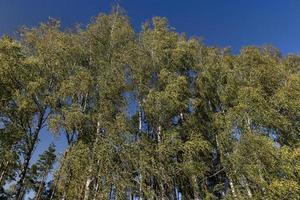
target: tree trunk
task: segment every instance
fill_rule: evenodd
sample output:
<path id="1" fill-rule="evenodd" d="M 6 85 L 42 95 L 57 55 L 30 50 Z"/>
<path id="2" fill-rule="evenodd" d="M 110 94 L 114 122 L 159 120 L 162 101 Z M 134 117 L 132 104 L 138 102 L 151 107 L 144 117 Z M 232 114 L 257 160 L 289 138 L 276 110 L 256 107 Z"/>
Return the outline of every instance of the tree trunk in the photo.
<path id="1" fill-rule="evenodd" d="M 143 200 L 143 196 L 142 185 L 143 178 L 142 177 L 141 170 L 139 173 L 139 200 Z"/>
<path id="2" fill-rule="evenodd" d="M 165 194 L 166 194 L 163 182 L 162 182 L 158 184 L 160 185 L 159 186 L 161 193 L 161 200 L 165 200 L 166 198 Z M 161 136 L 161 125 L 158 126 L 157 138 L 158 144 L 160 144 L 162 139 Z"/>
<path id="3" fill-rule="evenodd" d="M 252 194 L 251 190 L 247 181 L 247 180 L 243 174 L 242 177 L 240 179 L 241 185 L 246 189 L 248 197 L 251 199 L 253 195 Z"/>
<path id="4" fill-rule="evenodd" d="M 165 190 L 164 185 L 162 182 L 160 183 L 159 184 L 161 192 L 161 200 L 166 200 L 167 199 L 166 196 L 166 191 Z"/>
<path id="5" fill-rule="evenodd" d="M 36 195 L 35 200 L 40 200 L 42 192 L 44 188 L 45 182 L 48 175 L 48 169 L 43 175 L 43 177 L 41 183 L 40 183 L 38 191 Z"/>
<path id="6" fill-rule="evenodd" d="M 174 194 L 174 199 L 177 200 L 178 200 L 178 190 L 176 182 L 176 178 L 174 176 L 174 182 L 173 180 L 174 184 L 174 192 L 173 190 Z"/>
<path id="7" fill-rule="evenodd" d="M 140 134 L 142 130 L 142 111 L 141 102 L 140 101 L 138 102 L 139 108 L 138 116 L 139 126 L 139 130 L 138 128 Z"/>
<path id="8" fill-rule="evenodd" d="M 234 199 L 237 199 L 237 195 L 234 185 L 232 178 L 228 175 L 227 174 L 227 178 L 229 182 L 230 189 L 232 193 Z M 219 153 L 221 154 L 223 153 L 220 148 L 219 141 L 218 143 L 217 135 L 215 138 L 217 147 L 217 151 L 221 152 Z M 225 154 L 228 155 L 228 153 Z"/>
<path id="9" fill-rule="evenodd" d="M 200 196 L 198 185 L 197 177 L 194 175 L 192 177 L 192 184 L 193 188 L 194 200 L 200 200 L 199 196 Z"/>
<path id="10" fill-rule="evenodd" d="M 92 154 L 90 160 L 91 158 L 91 163 L 88 170 L 88 176 L 89 176 L 86 181 L 85 185 L 84 196 L 84 200 L 88 200 L 90 195 L 90 186 L 93 180 L 93 177 L 91 176 L 92 172 L 92 168 L 93 164 L 92 166 L 93 159 L 94 155 L 93 157 L 95 147 L 93 147 L 93 149 L 91 153 Z"/>
<path id="11" fill-rule="evenodd" d="M 111 184 L 110 189 L 109 196 L 109 200 L 112 200 L 113 196 L 113 184 Z"/>
<path id="12" fill-rule="evenodd" d="M 4 169 L 3 170 L 1 173 L 0 178 L 0 186 L 4 178 L 5 173 L 5 169 L 8 167 L 9 163 L 9 161 L 6 161 L 5 165 L 4 163 L 3 166 L 0 167 Z"/>
<path id="13" fill-rule="evenodd" d="M 26 157 L 25 162 L 23 166 L 20 178 L 17 184 L 16 199 L 17 200 L 22 200 L 22 191 L 24 188 L 24 183 L 27 173 L 29 166 L 29 164 L 32 154 L 30 151 Z"/>
<path id="14" fill-rule="evenodd" d="M 64 191 L 62 199 L 63 200 L 67 199 L 66 198 L 66 192 Z"/>
<path id="15" fill-rule="evenodd" d="M 160 125 L 158 126 L 158 130 L 157 139 L 158 143 L 161 143 L 161 126 Z"/>
<path id="16" fill-rule="evenodd" d="M 139 111 L 138 112 L 138 127 L 137 142 L 139 142 L 140 135 L 142 131 L 142 107 L 140 99 L 138 102 Z M 139 165 L 139 176 L 138 174 L 139 178 L 139 200 L 143 200 L 143 193 L 142 189 L 143 179 L 142 173 L 140 167 L 140 163 Z"/>
<path id="17" fill-rule="evenodd" d="M 259 169 L 259 175 L 261 182 L 265 182 L 265 181 L 262 175 L 260 168 Z M 265 187 L 262 186 L 262 191 L 264 195 L 266 195 L 266 191 Z M 261 166 L 261 165 L 260 164 L 260 166 Z"/>
<path id="18" fill-rule="evenodd" d="M 97 179 L 94 187 L 94 189 L 93 200 L 96 200 L 97 199 L 97 195 L 99 188 L 99 183 Z"/>
<path id="19" fill-rule="evenodd" d="M 33 152 L 35 146 L 38 139 L 39 134 L 42 127 L 44 116 L 44 111 L 41 113 L 40 114 L 37 126 L 33 134 L 31 139 L 31 135 L 29 139 L 28 150 L 25 156 L 25 160 L 21 173 L 19 181 L 17 182 L 16 199 L 17 200 L 22 200 L 24 193 L 23 195 L 24 189 L 24 183 L 27 173 L 28 170 L 30 166 L 30 162 Z"/>
<path id="20" fill-rule="evenodd" d="M 3 170 L 0 176 L 0 184 L 1 184 L 5 174 L 5 170 L 4 172 Z"/>
<path id="21" fill-rule="evenodd" d="M 228 176 L 229 182 L 229 183 L 234 200 L 235 199 L 237 199 L 237 196 L 233 181 L 231 178 L 231 177 Z"/>
<path id="22" fill-rule="evenodd" d="M 40 200 L 42 192 L 44 188 L 44 185 L 42 185 L 42 182 L 39 187 L 38 191 L 36 195 L 35 200 Z"/>
<path id="23" fill-rule="evenodd" d="M 61 172 L 59 169 L 58 178 L 56 182 L 54 178 L 54 183 L 53 190 L 51 194 L 50 200 L 52 200 L 54 197 L 56 190 L 56 189 L 60 182 L 61 176 Z M 65 160 L 69 151 L 72 147 L 73 143 L 72 144 L 69 140 L 68 142 L 69 148 L 65 151 L 62 157 L 60 169 L 61 168 L 64 166 L 65 162 Z M 64 194 L 65 196 L 65 191 Z"/>
<path id="24" fill-rule="evenodd" d="M 50 200 L 52 200 L 54 197 L 56 190 L 57 184 L 55 180 L 54 184 L 53 189 L 51 193 Z M 59 182 L 59 179 L 61 178 L 58 178 L 57 182 Z"/>
<path id="25" fill-rule="evenodd" d="M 91 192 L 90 186 L 92 182 L 94 179 L 94 177 L 92 177 L 92 169 L 94 161 L 94 156 L 96 148 L 96 146 L 98 142 L 100 136 L 102 136 L 101 133 L 101 128 L 100 123 L 98 120 L 97 124 L 95 140 L 93 144 L 93 147 L 91 151 L 89 171 L 88 172 L 89 176 L 86 181 L 85 188 L 84 196 L 84 200 L 88 200 L 90 195 L 90 190 Z"/>
<path id="26" fill-rule="evenodd" d="M 88 200 L 89 199 L 90 189 L 90 185 L 92 181 L 92 178 L 89 177 L 86 182 L 85 187 L 84 200 Z M 91 167 L 89 170 L 91 173 L 91 169 L 90 171 Z"/>

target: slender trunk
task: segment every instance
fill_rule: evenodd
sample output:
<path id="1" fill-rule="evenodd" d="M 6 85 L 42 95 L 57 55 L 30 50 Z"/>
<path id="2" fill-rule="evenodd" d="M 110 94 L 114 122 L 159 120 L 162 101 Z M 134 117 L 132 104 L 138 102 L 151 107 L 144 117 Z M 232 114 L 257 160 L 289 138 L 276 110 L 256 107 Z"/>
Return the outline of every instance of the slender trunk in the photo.
<path id="1" fill-rule="evenodd" d="M 110 189 L 109 196 L 109 200 L 112 200 L 113 196 L 113 184 L 111 184 Z"/>
<path id="2" fill-rule="evenodd" d="M 88 177 L 85 184 L 84 191 L 84 198 L 82 199 L 87 200 L 88 200 L 90 191 L 90 185 L 92 181 L 90 177 Z M 89 47 L 89 65 L 92 65 L 92 47 L 90 42 Z M 92 170 L 92 165 L 90 165 L 89 168 L 88 172 L 90 172 L 87 174 L 90 174 Z M 97 122 L 97 127 L 96 134 L 97 132 L 98 133 L 100 126 L 99 127 L 99 122 Z M 84 112 L 86 108 L 86 104 L 87 103 L 85 103 L 83 111 Z M 85 101 L 86 102 L 87 102 L 87 95 Z M 97 134 L 96 135 L 97 138 Z"/>
<path id="3" fill-rule="evenodd" d="M 161 126 L 160 125 L 158 126 L 158 130 L 157 139 L 158 143 L 161 143 Z"/>
<path id="4" fill-rule="evenodd" d="M 143 178 L 142 177 L 141 170 L 139 173 L 139 200 L 143 200 L 142 185 Z"/>
<path id="5" fill-rule="evenodd" d="M 241 177 L 242 183 L 242 185 L 246 188 L 248 197 L 251 198 L 253 197 L 251 196 L 253 196 L 250 188 L 246 179 L 244 175 Z M 246 120 L 247 118 L 246 124 L 247 122 L 247 128 L 249 132 L 253 131 L 251 129 L 251 121 L 249 117 L 250 116 L 247 116 Z"/>
<path id="6" fill-rule="evenodd" d="M 259 176 L 262 183 L 266 182 L 265 181 L 262 175 L 260 168 L 259 169 Z M 264 195 L 266 195 L 266 191 L 265 187 L 262 186 L 261 189 L 262 187 L 262 191 Z M 261 165 L 260 164 L 260 166 L 261 166 Z"/>
<path id="7" fill-rule="evenodd" d="M 25 156 L 25 162 L 24 162 L 20 177 L 19 181 L 17 182 L 16 199 L 17 200 L 22 200 L 24 193 L 23 195 L 24 189 L 24 182 L 27 175 L 27 172 L 30 166 L 30 162 L 33 152 L 33 151 L 38 140 L 38 138 L 40 131 L 41 130 L 44 118 L 44 111 L 41 113 L 40 114 L 37 126 L 33 134 L 32 133 L 32 138 L 31 135 L 29 139 L 28 150 Z"/>
<path id="8" fill-rule="evenodd" d="M 59 183 L 60 177 L 60 175 L 56 183 L 56 181 L 54 181 L 54 184 L 53 189 L 51 193 L 50 200 L 52 200 L 54 197 L 56 191 L 57 183 L 58 181 Z"/>
<path id="9" fill-rule="evenodd" d="M 166 198 L 165 194 L 166 194 L 164 186 L 164 184 L 165 183 L 161 182 L 160 181 L 159 186 L 161 194 L 161 200 L 165 200 Z M 159 125 L 157 130 L 158 130 L 157 134 L 157 138 L 158 144 L 160 144 L 162 139 L 161 136 L 161 125 Z"/>
<path id="10" fill-rule="evenodd" d="M 97 195 L 99 188 L 99 183 L 97 179 L 94 187 L 94 191 L 93 200 L 96 200 L 97 199 Z"/>
<path id="11" fill-rule="evenodd" d="M 234 199 L 237 199 L 237 195 L 234 184 L 232 178 L 228 175 L 227 174 L 227 178 L 229 182 L 230 189 L 232 193 Z M 219 143 L 217 137 L 216 136 L 215 141 L 216 139 L 217 151 L 221 152 L 219 153 L 222 154 Z"/>
<path id="12" fill-rule="evenodd" d="M 160 185 L 159 186 L 161 191 L 161 200 L 166 200 L 167 198 L 166 197 L 166 193 L 163 182 L 162 182 L 158 184 Z"/>
<path id="13" fill-rule="evenodd" d="M 66 197 L 66 193 L 64 191 L 62 199 L 63 200 L 67 199 L 64 197 Z"/>
<path id="14" fill-rule="evenodd" d="M 29 166 L 29 163 L 32 155 L 31 150 L 26 156 L 26 157 L 23 167 L 20 178 L 17 184 L 16 199 L 17 200 L 22 200 L 22 192 L 24 188 L 24 181 L 26 177 Z"/>
<path id="15" fill-rule="evenodd" d="M 139 133 L 141 133 L 142 129 L 142 111 L 141 102 L 140 101 L 138 102 L 139 108 L 138 116 L 139 124 Z"/>
<path id="16" fill-rule="evenodd" d="M 89 199 L 90 189 L 90 185 L 92 181 L 92 178 L 89 177 L 86 182 L 85 187 L 84 200 L 88 200 Z M 91 173 L 91 168 L 90 166 L 89 173 Z"/>
<path id="17" fill-rule="evenodd" d="M 90 186 L 93 180 L 93 177 L 91 176 L 92 172 L 92 165 L 93 167 L 92 162 L 93 162 L 94 146 L 93 148 L 92 155 L 90 159 L 91 159 L 91 163 L 88 170 L 88 177 L 85 184 L 84 195 L 84 200 L 88 200 L 90 195 Z"/>
<path id="18" fill-rule="evenodd" d="M 44 185 L 42 185 L 42 182 L 39 187 L 39 189 L 36 195 L 35 200 L 40 200 L 41 195 L 42 193 L 43 188 L 44 190 Z"/>
<path id="19" fill-rule="evenodd" d="M 63 186 L 64 190 L 62 200 L 66 199 L 66 191 L 68 188 L 69 180 L 71 176 L 70 175 L 70 170 L 68 166 L 68 162 L 65 162 L 69 160 L 66 160 L 68 153 L 71 152 L 74 145 L 74 141 L 69 141 L 71 142 L 68 142 L 69 147 L 65 152 L 62 158 L 61 165 L 60 169 L 61 168 L 64 166 L 68 167 L 67 168 L 66 172 L 67 174 L 67 182 L 64 182 Z M 54 191 L 52 193 L 52 197 L 53 199 L 54 195 L 56 188 L 60 185 L 61 173 L 63 172 L 59 171 L 58 179 L 56 184 L 55 185 Z"/>
<path id="20" fill-rule="evenodd" d="M 194 175 L 192 177 L 192 184 L 193 188 L 194 200 L 200 200 L 199 196 L 200 196 L 198 185 L 197 177 Z"/>
<path id="21" fill-rule="evenodd" d="M 182 111 L 180 114 L 180 119 L 182 123 L 184 119 L 184 117 Z"/>
<path id="22" fill-rule="evenodd" d="M 93 144 L 93 147 L 91 151 L 90 162 L 90 164 L 88 172 L 89 176 L 86 181 L 85 185 L 84 200 L 88 200 L 90 195 L 90 190 L 91 192 L 90 186 L 94 178 L 93 176 L 92 178 L 92 169 L 94 161 L 94 156 L 96 148 L 96 146 L 98 142 L 99 138 L 101 135 L 101 128 L 99 120 L 97 123 L 96 134 L 96 138 Z"/>
<path id="23" fill-rule="evenodd" d="M 8 167 L 9 163 L 9 161 L 5 161 L 7 162 L 0 167 L 4 169 L 3 170 L 1 173 L 0 178 L 0 186 L 4 178 L 5 173 L 5 169 Z"/>
<path id="24" fill-rule="evenodd" d="M 229 176 L 228 175 L 229 183 L 234 200 L 235 199 L 237 199 L 237 196 L 233 181 L 231 177 Z"/>
<path id="25" fill-rule="evenodd" d="M 248 131 L 251 132 L 251 121 L 248 115 L 246 118 L 246 123 Z"/>
<path id="26" fill-rule="evenodd" d="M 248 198 L 252 198 L 253 195 L 252 194 L 251 190 L 247 181 L 245 181 L 245 184 L 248 196 L 250 197 Z"/>
<path id="27" fill-rule="evenodd" d="M 43 177 L 41 183 L 40 183 L 38 191 L 36 195 L 35 200 L 40 200 L 41 199 L 42 191 L 43 191 L 45 182 L 48 175 L 48 169 L 43 175 Z"/>
<path id="28" fill-rule="evenodd" d="M 4 178 L 5 173 L 5 169 L 8 167 L 9 161 L 5 161 L 7 162 L 0 167 L 4 169 L 3 170 L 1 173 L 0 178 L 0 185 L 1 185 Z"/>
<path id="29" fill-rule="evenodd" d="M 21 190 L 20 197 L 18 197 L 22 200 L 24 199 L 25 193 L 25 189 L 23 187 Z"/>
<path id="30" fill-rule="evenodd" d="M 176 179 L 176 175 L 175 174 L 173 179 L 174 185 L 174 198 L 177 200 L 179 199 L 178 190 Z M 181 127 L 183 124 L 184 116 L 182 112 L 180 112 L 179 116 L 180 122 Z M 176 152 L 175 159 L 175 163 L 178 163 L 178 159 L 176 158 L 178 158 L 178 154 Z"/>
<path id="31" fill-rule="evenodd" d="M 101 161 L 97 160 L 97 167 L 96 165 L 97 169 L 97 173 L 98 172 L 97 176 L 94 181 L 94 187 L 93 200 L 96 200 L 98 195 L 99 187 L 99 168 L 98 168 L 100 164 L 100 162 Z"/>
<path id="32" fill-rule="evenodd" d="M 55 196 L 56 190 L 60 183 L 61 177 L 61 170 L 59 170 L 58 177 L 56 181 L 54 178 L 54 184 L 53 189 L 51 193 L 50 200 L 53 200 L 54 196 Z M 69 149 L 67 149 L 64 153 L 62 157 L 60 169 L 61 168 L 64 166 L 66 157 L 67 157 L 68 152 L 69 152 L 73 145 L 73 143 L 69 143 L 69 147 L 70 145 Z M 62 199 L 65 199 L 66 193 L 65 191 L 67 190 L 64 190 L 63 197 Z"/>
<path id="33" fill-rule="evenodd" d="M 241 178 L 240 177 L 240 182 L 242 186 L 246 189 L 248 197 L 251 198 L 252 198 L 253 195 L 252 194 L 251 190 L 247 181 L 247 180 L 243 174 Z"/>
<path id="34" fill-rule="evenodd" d="M 101 128 L 99 120 L 97 123 L 97 128 L 96 133 L 97 133 L 96 137 L 99 136 L 104 136 L 102 135 L 101 134 Z"/>
<path id="35" fill-rule="evenodd" d="M 152 176 L 154 175 L 150 176 L 150 186 L 153 190 L 152 194 L 150 199 L 153 200 L 156 198 L 155 195 L 155 182 L 154 184 L 155 180 L 154 182 L 154 176 Z"/>
<path id="36" fill-rule="evenodd" d="M 66 198 L 66 190 L 64 190 L 63 193 L 62 200 L 65 200 Z"/>
<path id="37" fill-rule="evenodd" d="M 176 182 L 176 178 L 174 176 L 174 182 L 173 180 L 174 184 L 174 190 L 173 193 L 174 191 L 174 196 L 175 200 L 178 200 L 178 191 Z"/>
<path id="38" fill-rule="evenodd" d="M 0 178 L 0 184 L 1 184 L 5 174 L 5 173 L 4 169 L 1 173 Z"/>
<path id="39" fill-rule="evenodd" d="M 137 142 L 139 142 L 140 135 L 142 131 L 142 107 L 140 99 L 138 102 L 139 109 L 138 114 L 138 127 Z M 143 182 L 143 178 L 140 166 L 140 163 L 139 166 L 139 176 L 138 174 L 139 178 L 139 200 L 143 200 L 142 186 Z"/>

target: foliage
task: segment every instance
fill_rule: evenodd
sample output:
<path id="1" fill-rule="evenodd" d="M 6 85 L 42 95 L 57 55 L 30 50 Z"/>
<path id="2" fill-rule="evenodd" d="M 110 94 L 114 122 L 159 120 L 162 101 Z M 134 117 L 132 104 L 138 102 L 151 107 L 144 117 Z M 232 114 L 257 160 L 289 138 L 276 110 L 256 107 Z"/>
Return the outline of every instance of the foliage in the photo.
<path id="1" fill-rule="evenodd" d="M 101 14 L 93 19 L 86 28 L 77 27 L 67 31 L 62 30 L 59 21 L 52 19 L 36 28 L 23 28 L 18 38 L 3 36 L 0 41 L 0 198 L 24 199 L 27 192 L 33 192 L 36 199 L 131 199 L 135 197 L 142 199 L 179 199 L 179 194 L 185 199 L 298 199 L 300 192 L 300 156 L 299 152 L 300 114 L 300 57 L 296 55 L 282 56 L 278 50 L 270 46 L 258 47 L 244 47 L 238 55 L 234 55 L 227 49 L 208 47 L 195 38 L 188 38 L 170 26 L 166 18 L 156 17 L 143 25 L 140 32 L 135 32 L 123 10 L 116 6 L 110 14 Z M 39 161 L 33 162 L 32 157 L 38 144 L 41 132 L 47 127 L 54 135 L 65 135 L 68 143 L 66 151 L 58 158 L 53 145 L 40 155 Z M 55 160 L 59 160 L 59 167 L 54 167 Z M 51 173 L 54 179 L 47 180 Z"/>

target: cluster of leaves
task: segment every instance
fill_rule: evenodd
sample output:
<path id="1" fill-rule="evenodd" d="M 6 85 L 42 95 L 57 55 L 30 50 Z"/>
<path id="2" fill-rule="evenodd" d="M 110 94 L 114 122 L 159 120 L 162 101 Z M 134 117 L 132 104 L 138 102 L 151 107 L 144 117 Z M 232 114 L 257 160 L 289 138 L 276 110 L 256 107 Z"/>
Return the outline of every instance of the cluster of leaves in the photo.
<path id="1" fill-rule="evenodd" d="M 35 199 L 163 199 L 298 199 L 300 192 L 300 140 L 300 57 L 295 55 L 282 56 L 277 49 L 270 47 L 244 47 L 238 56 L 231 54 L 230 50 L 205 46 L 197 38 L 190 38 L 178 33 L 170 26 L 165 18 L 155 17 L 143 26 L 141 32 L 136 33 L 122 10 L 116 7 L 111 14 L 100 14 L 84 29 L 78 27 L 73 30 L 62 31 L 59 22 L 52 19 L 36 28 L 22 30 L 19 39 L 4 37 L 0 40 L 0 154 L 0 185 L 3 198 L 23 199 L 27 191 L 35 191 Z M 64 134 L 69 146 L 60 158 L 59 165 L 48 185 L 47 181 L 56 159 L 54 146 L 50 146 L 35 164 L 31 163 L 32 155 L 39 141 L 40 132 L 45 126 L 54 134 Z"/>

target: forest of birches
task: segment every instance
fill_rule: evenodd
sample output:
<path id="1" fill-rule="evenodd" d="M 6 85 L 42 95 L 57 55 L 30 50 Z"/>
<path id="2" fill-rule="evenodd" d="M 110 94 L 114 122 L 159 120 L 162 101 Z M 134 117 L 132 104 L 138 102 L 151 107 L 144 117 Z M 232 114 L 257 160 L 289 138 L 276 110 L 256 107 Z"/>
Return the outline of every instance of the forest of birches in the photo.
<path id="1" fill-rule="evenodd" d="M 300 200 L 300 55 L 282 55 L 279 50 L 270 46 L 247 46 L 234 55 L 229 48 L 209 47 L 198 37 L 188 37 L 172 28 L 165 18 L 155 17 L 142 25 L 137 32 L 132 26 L 129 19 L 121 8 L 116 7 L 108 14 L 100 14 L 84 27 L 61 28 L 60 22 L 52 18 L 34 28 L 23 27 L 12 36 L 2 36 L 0 40 L 0 199 L 71 200 L 201 200 L 226 199 L 239 200 L 250 199 L 273 200 Z M 46 152 L 36 152 L 43 134 L 45 138 L 55 137 L 67 141 L 66 149 L 63 153 L 56 150 L 55 143 L 44 148 Z"/>

